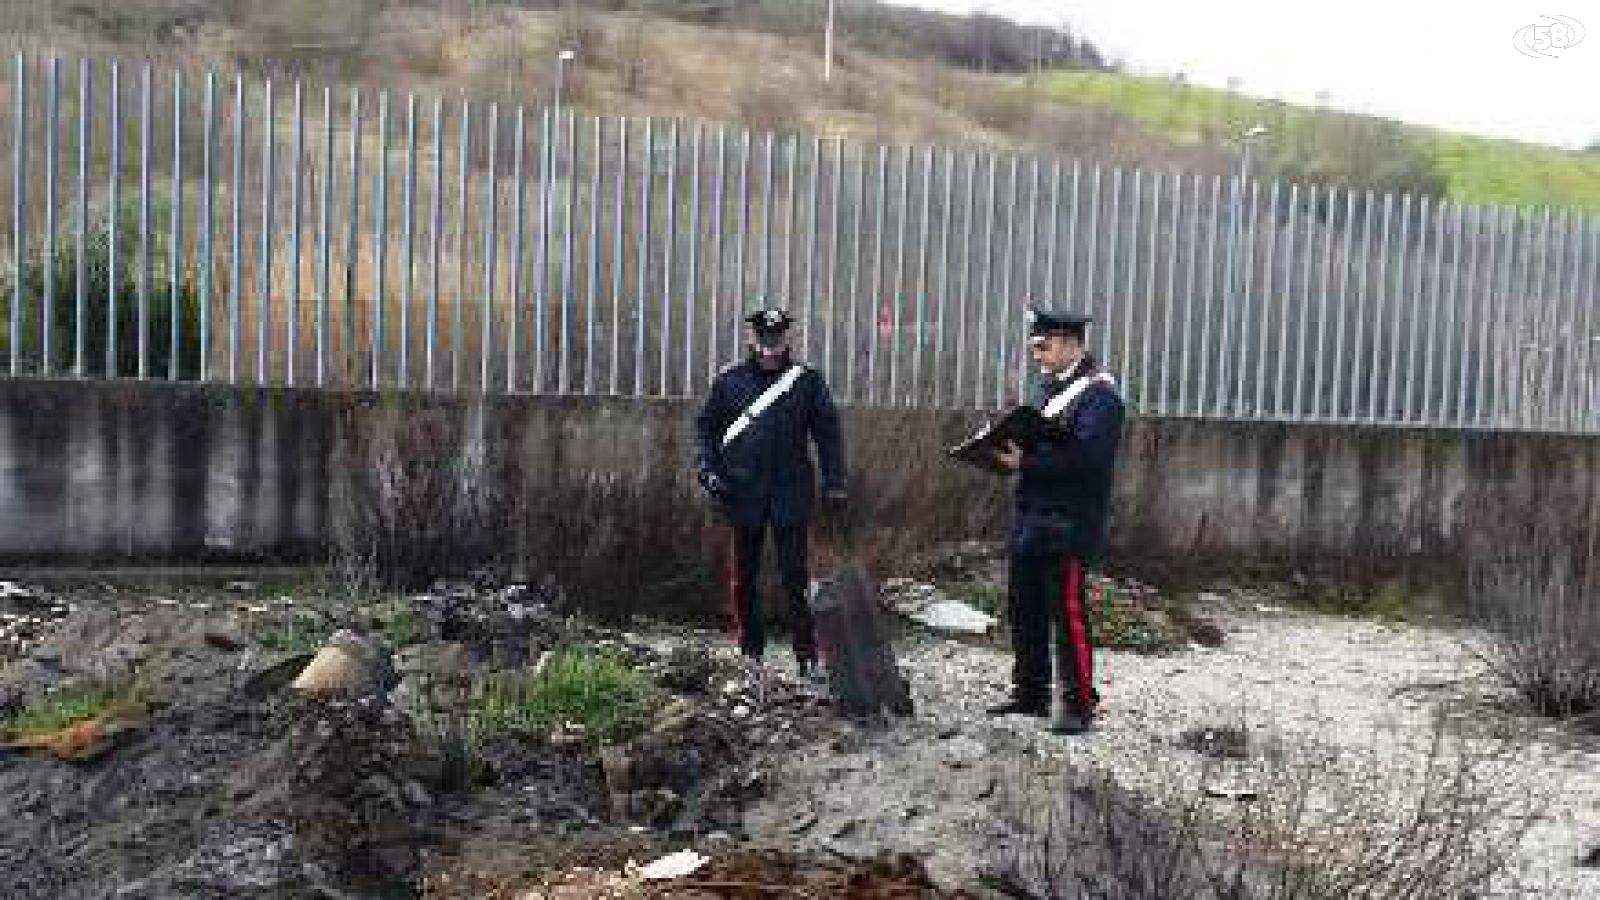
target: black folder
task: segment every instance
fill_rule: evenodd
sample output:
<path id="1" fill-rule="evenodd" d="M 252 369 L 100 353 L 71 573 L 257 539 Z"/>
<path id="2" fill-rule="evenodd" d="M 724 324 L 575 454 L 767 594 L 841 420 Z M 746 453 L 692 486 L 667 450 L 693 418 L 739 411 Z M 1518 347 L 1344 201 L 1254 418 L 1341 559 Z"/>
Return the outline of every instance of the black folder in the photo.
<path id="1" fill-rule="evenodd" d="M 1012 408 L 1000 417 L 988 421 L 972 435 L 947 451 L 951 457 L 995 474 L 1008 475 L 1012 472 L 999 462 L 998 455 L 1008 442 L 1014 442 L 1025 451 L 1038 441 L 1048 424 L 1039 411 L 1031 406 L 1021 405 Z"/>

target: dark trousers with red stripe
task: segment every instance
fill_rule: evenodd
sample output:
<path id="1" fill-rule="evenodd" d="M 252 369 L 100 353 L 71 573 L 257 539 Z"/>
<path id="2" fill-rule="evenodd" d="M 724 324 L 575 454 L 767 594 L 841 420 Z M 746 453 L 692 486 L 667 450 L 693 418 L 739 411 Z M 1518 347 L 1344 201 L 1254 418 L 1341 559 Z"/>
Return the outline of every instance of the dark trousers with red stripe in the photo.
<path id="1" fill-rule="evenodd" d="M 765 634 L 759 595 L 759 586 L 765 538 L 769 528 L 733 528 L 732 552 L 729 570 L 729 596 L 733 623 L 741 650 L 746 656 L 761 657 L 765 649 Z M 816 658 L 814 626 L 806 595 L 808 583 L 807 560 L 807 529 L 771 527 L 770 531 L 775 547 L 779 579 L 786 602 L 793 649 L 798 659 L 810 661 Z"/>
<path id="2" fill-rule="evenodd" d="M 1013 553 L 1010 560 L 1008 608 L 1014 654 L 1013 685 L 1014 699 L 1031 704 L 1048 703 L 1052 672 L 1051 635 L 1055 632 L 1055 667 L 1064 698 L 1082 715 L 1092 715 L 1099 698 L 1093 684 L 1093 665 L 1089 626 L 1085 615 L 1086 575 L 1080 559 L 1065 555 L 1026 555 Z"/>

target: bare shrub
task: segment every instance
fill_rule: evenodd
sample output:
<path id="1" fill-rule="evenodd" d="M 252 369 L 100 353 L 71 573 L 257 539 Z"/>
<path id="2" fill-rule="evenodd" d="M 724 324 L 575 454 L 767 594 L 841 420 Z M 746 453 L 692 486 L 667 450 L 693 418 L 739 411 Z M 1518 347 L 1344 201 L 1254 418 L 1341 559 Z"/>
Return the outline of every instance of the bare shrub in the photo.
<path id="1" fill-rule="evenodd" d="M 1190 785 L 1167 782 L 1150 793 L 1132 793 L 1104 770 L 1085 769 L 1056 774 L 1028 771 L 1007 792 L 1013 835 L 997 853 L 992 879 L 1018 893 L 1055 900 L 1337 900 L 1402 897 L 1449 900 L 1511 889 L 1509 866 L 1539 800 L 1501 779 L 1497 760 L 1511 748 L 1477 749 L 1439 732 L 1410 767 L 1335 750 L 1274 744 L 1254 763 L 1249 793 L 1220 800 Z M 1213 763 L 1201 778 L 1208 783 L 1223 767 Z"/>
<path id="2" fill-rule="evenodd" d="M 385 586 L 404 589 L 420 588 L 439 578 L 460 576 L 497 558 L 494 539 L 498 511 L 480 435 L 470 433 L 474 423 L 481 424 L 482 411 L 463 417 L 447 409 L 413 409 L 393 400 L 375 411 L 356 407 L 346 411 L 335 452 L 335 549 L 347 581 L 369 578 Z"/>
<path id="3" fill-rule="evenodd" d="M 1538 496 L 1532 485 L 1510 481 L 1485 492 L 1470 511 L 1482 525 L 1471 532 L 1462 549 L 1472 563 L 1465 584 L 1465 615 L 1483 626 L 1487 634 L 1480 654 L 1492 672 L 1542 716 L 1580 717 L 1600 731 L 1600 496 L 1592 487 L 1585 494 L 1581 472 L 1573 470 L 1564 496 Z"/>
<path id="4" fill-rule="evenodd" d="M 1485 568 L 1475 573 L 1470 591 L 1477 616 L 1489 632 L 1481 655 L 1493 673 L 1542 715 L 1563 718 L 1600 713 L 1600 595 L 1592 583 L 1578 584 L 1564 564 L 1526 561 Z"/>

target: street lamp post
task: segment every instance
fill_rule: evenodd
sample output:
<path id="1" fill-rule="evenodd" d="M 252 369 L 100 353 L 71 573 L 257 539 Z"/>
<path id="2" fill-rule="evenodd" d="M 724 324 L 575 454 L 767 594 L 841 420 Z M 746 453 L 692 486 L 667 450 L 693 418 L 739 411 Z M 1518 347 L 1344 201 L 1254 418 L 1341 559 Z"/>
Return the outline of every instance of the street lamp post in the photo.
<path id="1" fill-rule="evenodd" d="M 1242 151 L 1241 163 L 1231 191 L 1229 231 L 1225 261 L 1224 282 L 1227 299 L 1225 321 L 1243 314 L 1239 309 L 1238 264 L 1243 227 L 1243 199 L 1251 169 L 1254 141 L 1268 134 L 1269 130 L 1258 122 L 1238 136 Z M 1224 384 L 1221 406 L 1225 409 L 1229 408 L 1235 399 Z M 1223 329 L 1224 334 L 1231 333 L 1226 323 Z M 1220 348 L 1225 360 L 1228 348 Z M 1236 414 L 1242 410 L 1233 410 Z"/>
<path id="2" fill-rule="evenodd" d="M 836 16 L 836 0 L 828 0 L 826 12 L 826 19 L 824 39 L 824 78 L 825 82 L 831 81 L 834 53 L 834 43 Z"/>
<path id="3" fill-rule="evenodd" d="M 554 83 L 552 105 L 552 113 L 556 120 L 559 121 L 564 91 L 567 66 L 576 58 L 576 51 L 565 47 L 558 52 L 556 60 L 556 73 Z"/>

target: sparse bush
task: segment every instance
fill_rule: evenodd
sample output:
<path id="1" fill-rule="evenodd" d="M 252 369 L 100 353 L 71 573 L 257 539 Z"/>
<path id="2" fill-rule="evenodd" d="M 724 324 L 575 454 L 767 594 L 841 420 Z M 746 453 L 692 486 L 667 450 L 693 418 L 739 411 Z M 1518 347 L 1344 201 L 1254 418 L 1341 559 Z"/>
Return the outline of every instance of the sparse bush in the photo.
<path id="1" fill-rule="evenodd" d="M 1526 561 L 1519 564 L 1504 564 L 1477 572 L 1470 586 L 1475 612 L 1490 634 L 1482 655 L 1493 673 L 1542 715 L 1562 718 L 1600 713 L 1600 597 L 1591 584 L 1578 584 L 1564 564 Z"/>
<path id="2" fill-rule="evenodd" d="M 335 550 L 342 566 L 384 588 L 419 589 L 440 578 L 459 577 L 497 559 L 497 513 L 482 441 L 463 433 L 463 418 L 442 409 L 411 408 L 404 400 L 393 398 L 380 410 L 351 409 L 345 417 L 337 449 Z M 481 422 L 481 411 L 471 420 Z"/>
<path id="3" fill-rule="evenodd" d="M 1501 746 L 1485 752 L 1439 733 L 1411 767 L 1335 751 L 1276 742 L 1247 765 L 1251 780 L 1244 798 L 1218 799 L 1188 783 L 1169 782 L 1149 793 L 1133 793 L 1104 770 L 1070 770 L 1062 774 L 1024 773 L 1010 789 L 1013 834 L 993 866 L 993 880 L 1026 896 L 1066 900 L 1335 900 L 1411 897 L 1420 900 L 1456 900 L 1508 889 L 1508 867 L 1542 799 L 1499 779 L 1496 760 L 1516 748 Z"/>

